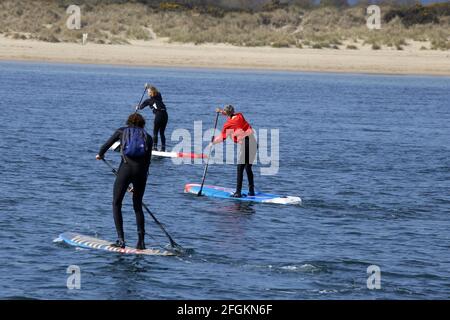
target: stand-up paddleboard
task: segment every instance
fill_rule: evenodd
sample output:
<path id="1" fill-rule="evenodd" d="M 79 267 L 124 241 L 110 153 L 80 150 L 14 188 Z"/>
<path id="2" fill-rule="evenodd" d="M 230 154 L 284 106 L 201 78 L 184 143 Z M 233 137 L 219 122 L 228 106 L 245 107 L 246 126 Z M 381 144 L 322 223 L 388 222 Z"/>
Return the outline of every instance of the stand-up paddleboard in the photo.
<path id="1" fill-rule="evenodd" d="M 246 192 L 242 192 L 242 198 L 235 198 L 231 197 L 235 190 L 231 188 L 228 188 L 216 186 L 203 186 L 202 193 L 204 196 L 220 198 L 225 199 L 230 199 L 242 201 L 257 202 L 262 203 L 285 204 L 301 204 L 302 202 L 301 197 L 291 196 L 283 196 L 258 192 L 255 192 L 255 196 L 248 196 Z M 200 190 L 201 184 L 186 184 L 184 189 L 185 193 L 197 194 Z"/>
<path id="2" fill-rule="evenodd" d="M 169 256 L 176 255 L 172 252 L 153 248 L 144 249 L 146 250 L 138 250 L 134 248 L 127 247 L 123 248 L 118 248 L 111 246 L 112 242 L 92 237 L 70 232 L 66 232 L 61 234 L 60 234 L 59 238 L 64 242 L 70 245 L 77 247 L 89 249 L 95 249 L 113 252 L 127 254 L 150 255 L 165 256 Z"/>
<path id="3" fill-rule="evenodd" d="M 207 155 L 203 154 L 190 153 L 174 152 L 168 152 L 158 151 L 154 150 L 153 152 L 152 150 L 152 156 L 156 156 L 170 158 L 189 158 L 193 159 L 202 158 L 207 158 Z M 119 152 L 120 150 L 120 141 L 116 141 L 111 147 L 110 150 L 116 151 Z"/>

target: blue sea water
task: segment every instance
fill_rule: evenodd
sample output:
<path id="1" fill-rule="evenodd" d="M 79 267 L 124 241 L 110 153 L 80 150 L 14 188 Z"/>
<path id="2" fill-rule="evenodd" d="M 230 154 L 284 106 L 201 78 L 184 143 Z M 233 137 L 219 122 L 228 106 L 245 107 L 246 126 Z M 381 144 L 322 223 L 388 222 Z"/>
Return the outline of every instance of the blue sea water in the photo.
<path id="1" fill-rule="evenodd" d="M 449 299 L 450 292 L 450 78 L 436 77 L 295 73 L 147 68 L 1 62 L 0 67 L 0 226 L 0 298 L 75 299 Z M 250 204 L 183 194 L 184 184 L 201 182 L 203 165 L 174 165 L 170 159 L 153 159 L 144 200 L 178 243 L 195 250 L 193 255 L 182 257 L 150 257 L 122 255 L 94 250 L 79 250 L 54 241 L 62 231 L 73 231 L 114 241 L 115 233 L 111 211 L 113 175 L 95 156 L 101 144 L 122 124 L 139 99 L 145 82 L 155 84 L 162 92 L 169 110 L 168 139 L 177 127 L 192 130 L 194 121 L 202 120 L 205 128 L 213 126 L 215 106 L 233 103 L 256 128 L 280 129 L 280 169 L 276 176 L 262 176 L 255 167 L 257 189 L 267 192 L 301 196 L 303 206 Z M 235 181 L 235 167 L 231 165 L 213 165 L 209 169 L 206 183 L 233 187 Z M 124 211 L 126 237 L 131 246 L 136 241 L 135 220 L 129 196 L 125 198 Z M 147 216 L 148 246 L 168 243 L 157 226 Z M 66 285 L 69 265 L 79 265 L 81 273 L 81 290 L 69 290 Z M 377 265 L 381 272 L 381 288 L 372 290 L 367 287 L 367 267 Z M 152 115 L 148 110 L 144 113 L 151 131 Z M 110 153 L 109 158 L 117 164 L 120 156 Z"/>

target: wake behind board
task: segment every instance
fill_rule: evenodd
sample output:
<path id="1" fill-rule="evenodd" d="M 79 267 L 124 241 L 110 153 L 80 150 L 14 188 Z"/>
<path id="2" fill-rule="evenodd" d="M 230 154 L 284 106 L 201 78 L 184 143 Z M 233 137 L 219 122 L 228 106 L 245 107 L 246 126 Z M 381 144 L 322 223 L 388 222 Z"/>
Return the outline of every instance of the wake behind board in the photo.
<path id="1" fill-rule="evenodd" d="M 111 242 L 104 240 L 92 237 L 70 232 L 66 232 L 61 234 L 60 234 L 59 238 L 69 245 L 82 248 L 91 249 L 95 249 L 113 252 L 127 254 L 149 255 L 166 256 L 171 256 L 175 254 L 172 252 L 153 248 L 149 248 L 144 250 L 138 250 L 134 248 L 127 247 L 123 248 L 118 248 L 111 246 Z"/>
<path id="2" fill-rule="evenodd" d="M 301 204 L 302 202 L 300 197 L 292 196 L 283 196 L 258 192 L 255 192 L 255 196 L 248 196 L 246 192 L 242 192 L 242 198 L 235 198 L 231 197 L 235 190 L 231 188 L 228 188 L 216 186 L 203 186 L 202 195 L 210 197 L 243 201 L 264 203 L 281 204 L 287 205 L 290 204 Z M 184 189 L 185 193 L 198 194 L 201 184 L 186 184 Z"/>
<path id="3" fill-rule="evenodd" d="M 203 158 L 207 158 L 208 156 L 204 154 L 189 153 L 175 152 L 168 152 L 158 151 L 154 150 L 153 152 L 152 150 L 152 156 L 164 157 L 169 158 L 187 158 L 194 159 Z M 116 141 L 110 148 L 110 150 L 120 152 L 120 141 Z"/>

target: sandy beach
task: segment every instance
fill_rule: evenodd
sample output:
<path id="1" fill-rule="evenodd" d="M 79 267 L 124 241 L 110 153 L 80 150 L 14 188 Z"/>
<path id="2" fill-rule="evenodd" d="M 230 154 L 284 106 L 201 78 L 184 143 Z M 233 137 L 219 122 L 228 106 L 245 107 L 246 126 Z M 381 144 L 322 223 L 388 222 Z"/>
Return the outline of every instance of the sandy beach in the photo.
<path id="1" fill-rule="evenodd" d="M 50 43 L 31 40 L 15 40 L 0 36 L 0 60 L 34 61 L 141 66 L 219 68 L 324 72 L 370 73 L 377 74 L 406 74 L 450 76 L 450 51 L 419 50 L 424 43 L 412 43 L 401 51 L 386 48 L 381 50 L 374 51 L 370 47 L 359 45 L 359 50 L 308 49 L 288 48 L 254 47 L 239 47 L 223 44 L 212 44 L 202 45 L 170 43 L 166 40 L 134 41 L 127 45 L 108 45 L 88 43 L 84 45 L 72 43 Z"/>

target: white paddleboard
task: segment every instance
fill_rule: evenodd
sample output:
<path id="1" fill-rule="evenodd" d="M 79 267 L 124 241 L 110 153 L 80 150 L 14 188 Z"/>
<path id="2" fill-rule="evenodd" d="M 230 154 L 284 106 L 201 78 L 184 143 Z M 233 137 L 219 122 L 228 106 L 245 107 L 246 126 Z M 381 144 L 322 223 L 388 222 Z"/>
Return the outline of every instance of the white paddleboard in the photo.
<path id="1" fill-rule="evenodd" d="M 208 156 L 204 154 L 188 153 L 177 152 L 173 152 L 159 151 L 153 150 L 152 152 L 152 156 L 164 157 L 169 158 L 189 158 L 193 159 L 200 158 L 207 158 Z M 120 152 L 120 141 L 118 141 L 113 144 L 109 150 Z"/>

